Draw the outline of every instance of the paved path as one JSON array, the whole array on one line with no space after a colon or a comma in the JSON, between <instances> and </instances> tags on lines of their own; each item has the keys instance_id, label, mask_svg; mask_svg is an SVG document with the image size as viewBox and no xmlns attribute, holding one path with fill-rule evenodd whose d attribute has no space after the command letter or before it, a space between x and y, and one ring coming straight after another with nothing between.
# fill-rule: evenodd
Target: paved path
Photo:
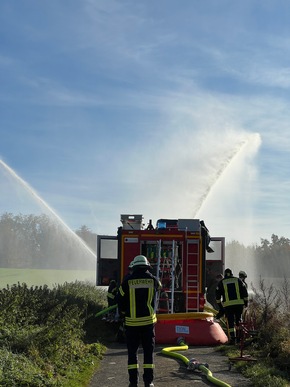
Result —
<instances>
[{"instance_id":1,"label":"paved path","mask_svg":"<svg viewBox=\"0 0 290 387\"><path fill-rule=\"evenodd\" d=\"M155 351L155 377L154 381L155 387L188 387L193 385L202 386L212 386L217 385L208 381L205 374L199 371L190 371L181 360L161 354L161 350L165 347L157 345ZM128 386L127 363L127 352L125 344L115 343L110 343L109 347L102 360L99 369L94 376L89 387L123 387ZM232 387L251 387L252 385L249 380L244 377L233 368L229 369L229 359L213 347L190 347L185 351L178 352L189 359L195 358L199 362L204 364L207 363L212 376ZM139 350L139 357L140 364L142 365L142 350ZM143 382L138 385L144 386Z\"/></svg>"}]
</instances>

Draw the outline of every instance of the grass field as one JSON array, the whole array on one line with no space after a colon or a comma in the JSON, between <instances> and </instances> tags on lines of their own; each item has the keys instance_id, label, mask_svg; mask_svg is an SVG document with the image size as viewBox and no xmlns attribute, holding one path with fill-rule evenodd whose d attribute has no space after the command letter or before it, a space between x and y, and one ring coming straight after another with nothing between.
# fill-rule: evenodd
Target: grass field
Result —
<instances>
[{"instance_id":1,"label":"grass field","mask_svg":"<svg viewBox=\"0 0 290 387\"><path fill-rule=\"evenodd\" d=\"M91 283L96 284L96 274L94 271L76 270L54 270L22 269L14 269L0 268L0 287L4 288L8 285L16 284L19 282L20 284L25 283L29 286L39 286L46 285L51 287L57 284L62 284L66 282L82 281Z\"/></svg>"}]
</instances>

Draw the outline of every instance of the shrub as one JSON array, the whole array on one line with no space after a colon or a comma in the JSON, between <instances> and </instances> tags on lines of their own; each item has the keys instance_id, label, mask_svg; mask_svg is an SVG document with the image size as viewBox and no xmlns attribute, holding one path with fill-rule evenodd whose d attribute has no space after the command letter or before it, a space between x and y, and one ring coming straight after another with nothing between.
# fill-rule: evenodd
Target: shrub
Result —
<instances>
[{"instance_id":1,"label":"shrub","mask_svg":"<svg viewBox=\"0 0 290 387\"><path fill-rule=\"evenodd\" d=\"M255 386L263 386L276 387L286 386L285 379L289 378L290 366L290 345L289 330L290 326L289 313L289 297L287 293L289 286L285 279L282 290L274 287L274 285L266 286L263 280L260 280L259 289L253 288L254 296L249 305L246 315L251 317L249 319L254 326L257 334L251 348L247 348L258 353L259 363L249 367L248 366L246 371L248 377L249 375Z\"/></svg>"},{"instance_id":2,"label":"shrub","mask_svg":"<svg viewBox=\"0 0 290 387\"><path fill-rule=\"evenodd\" d=\"M19 284L0 290L0 352L1 362L0 385L35 386L61 386L65 378L73 372L80 372L85 368L92 365L94 358L99 358L104 350L103 346L99 344L88 344L86 338L88 333L85 328L87 319L91 317L104 306L104 295L92 285L75 282L71 284L58 285L51 289L45 287L34 287L28 288L26 284Z\"/></svg>"}]
</instances>

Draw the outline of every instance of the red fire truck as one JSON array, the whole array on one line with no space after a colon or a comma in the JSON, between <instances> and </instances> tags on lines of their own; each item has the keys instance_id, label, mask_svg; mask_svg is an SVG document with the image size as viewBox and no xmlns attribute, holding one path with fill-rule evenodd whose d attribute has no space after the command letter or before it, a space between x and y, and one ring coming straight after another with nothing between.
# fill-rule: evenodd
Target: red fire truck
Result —
<instances>
[{"instance_id":1,"label":"red fire truck","mask_svg":"<svg viewBox=\"0 0 290 387\"><path fill-rule=\"evenodd\" d=\"M150 219L147 226L143 225L143 215L121 215L121 223L116 236L98 235L97 242L97 285L107 286L110 280L115 279L119 284L128 272L129 265L136 255L142 254L147 257L152 267L152 273L158 277L162 284L162 291L160 292L157 313L180 313L203 312L205 300L204 296L206 289L212 279L224 271L224 255L225 239L221 237L211 237L205 223L198 219L159 219L154 227Z\"/></svg>"}]
</instances>

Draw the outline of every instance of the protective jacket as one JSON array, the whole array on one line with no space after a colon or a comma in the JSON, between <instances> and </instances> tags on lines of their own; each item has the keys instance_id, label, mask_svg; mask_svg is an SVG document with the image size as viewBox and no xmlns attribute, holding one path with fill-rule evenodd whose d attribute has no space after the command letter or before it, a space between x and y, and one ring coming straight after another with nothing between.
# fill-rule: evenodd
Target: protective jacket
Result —
<instances>
[{"instance_id":1,"label":"protective jacket","mask_svg":"<svg viewBox=\"0 0 290 387\"><path fill-rule=\"evenodd\" d=\"M130 326L143 326L156 323L157 320L154 308L155 304L155 297L156 293L160 288L160 281L148 271L138 269L124 279L119 289L118 296L118 306L120 315L125 314L125 325Z\"/></svg>"},{"instance_id":2,"label":"protective jacket","mask_svg":"<svg viewBox=\"0 0 290 387\"><path fill-rule=\"evenodd\" d=\"M117 292L118 290L117 285L115 281L111 281L109 285L108 291L107 294L108 305L111 306L116 304L116 298Z\"/></svg>"},{"instance_id":3,"label":"protective jacket","mask_svg":"<svg viewBox=\"0 0 290 387\"><path fill-rule=\"evenodd\" d=\"M244 283L240 279L236 277L231 276L223 279L218 283L216 290L216 302L220 308L225 307L223 308L239 305L243 305L247 306L248 302L248 292L246 287Z\"/></svg>"}]
</instances>

